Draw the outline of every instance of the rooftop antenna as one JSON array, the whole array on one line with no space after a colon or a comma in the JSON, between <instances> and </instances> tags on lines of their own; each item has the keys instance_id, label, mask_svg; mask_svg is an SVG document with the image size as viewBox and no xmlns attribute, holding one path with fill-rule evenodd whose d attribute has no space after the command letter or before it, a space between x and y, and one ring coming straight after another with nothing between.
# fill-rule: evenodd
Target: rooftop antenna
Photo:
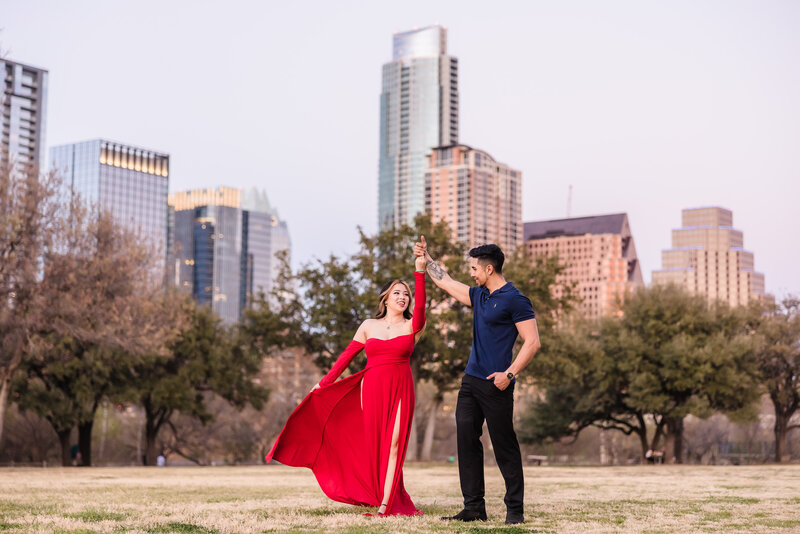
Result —
<instances>
[{"instance_id":1,"label":"rooftop antenna","mask_svg":"<svg viewBox=\"0 0 800 534\"><path fill-rule=\"evenodd\" d=\"M566 213L566 217L569 218L571 217L572 193L573 187L571 183L568 189L567 208Z\"/></svg>"}]
</instances>

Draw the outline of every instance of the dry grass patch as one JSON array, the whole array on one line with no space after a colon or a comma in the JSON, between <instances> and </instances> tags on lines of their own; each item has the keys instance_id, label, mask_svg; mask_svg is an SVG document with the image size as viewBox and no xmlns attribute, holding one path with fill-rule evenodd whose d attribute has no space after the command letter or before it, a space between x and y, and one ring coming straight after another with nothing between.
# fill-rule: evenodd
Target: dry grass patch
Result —
<instances>
[{"instance_id":1,"label":"dry grass patch","mask_svg":"<svg viewBox=\"0 0 800 534\"><path fill-rule=\"evenodd\" d=\"M485 523L455 524L440 521L438 517L459 511L461 503L457 471L453 465L408 465L405 470L406 488L425 515L420 517L368 518L361 514L370 510L331 502L321 492L309 470L280 467L36 469L0 469L0 533L50 532L75 534L90 533L186 533L209 534L278 532L419 533L426 532L505 533L539 532L543 533L646 532L651 534L681 532L800 532L800 466L705 467L695 466L577 467L526 467L526 523L520 527L504 525L503 484L496 467L487 467L487 510L490 520Z\"/></svg>"}]
</instances>

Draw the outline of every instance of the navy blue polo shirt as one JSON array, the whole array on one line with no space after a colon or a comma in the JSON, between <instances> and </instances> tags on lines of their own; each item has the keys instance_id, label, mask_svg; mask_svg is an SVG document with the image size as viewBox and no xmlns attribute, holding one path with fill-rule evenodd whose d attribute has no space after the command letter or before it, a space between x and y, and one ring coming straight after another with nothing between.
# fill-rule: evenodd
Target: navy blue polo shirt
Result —
<instances>
[{"instance_id":1,"label":"navy blue polo shirt","mask_svg":"<svg viewBox=\"0 0 800 534\"><path fill-rule=\"evenodd\" d=\"M518 334L516 323L535 318L531 302L508 281L505 285L491 293L484 287L470 287L469 292L473 313L473 339L472 348L465 373L483 379L495 372L505 371L512 363L512 350Z\"/></svg>"}]
</instances>

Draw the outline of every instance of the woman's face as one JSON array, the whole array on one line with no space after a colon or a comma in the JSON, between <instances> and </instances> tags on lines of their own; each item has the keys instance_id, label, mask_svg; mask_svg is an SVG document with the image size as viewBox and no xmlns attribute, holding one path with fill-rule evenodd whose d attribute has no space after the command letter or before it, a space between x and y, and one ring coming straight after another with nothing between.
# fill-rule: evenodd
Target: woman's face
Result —
<instances>
[{"instance_id":1,"label":"woman's face","mask_svg":"<svg viewBox=\"0 0 800 534\"><path fill-rule=\"evenodd\" d=\"M408 290L403 283L396 283L390 288L386 303L388 309L397 313L401 313L407 309L410 303L410 295Z\"/></svg>"}]
</instances>

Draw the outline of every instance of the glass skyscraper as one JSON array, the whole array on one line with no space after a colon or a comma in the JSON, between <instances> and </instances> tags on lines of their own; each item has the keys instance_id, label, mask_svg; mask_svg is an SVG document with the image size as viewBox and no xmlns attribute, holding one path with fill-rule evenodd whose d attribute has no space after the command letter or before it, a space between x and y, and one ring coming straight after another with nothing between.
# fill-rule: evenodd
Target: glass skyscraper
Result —
<instances>
[{"instance_id":1,"label":"glass skyscraper","mask_svg":"<svg viewBox=\"0 0 800 534\"><path fill-rule=\"evenodd\" d=\"M0 137L0 164L13 162L18 166L30 164L37 168L42 168L44 164L45 146L45 133L48 72L45 70L0 58L0 110L2 114Z\"/></svg>"},{"instance_id":2,"label":"glass skyscraper","mask_svg":"<svg viewBox=\"0 0 800 534\"><path fill-rule=\"evenodd\" d=\"M446 54L446 28L435 25L393 35L393 60L383 65L380 105L379 194L378 222L381 230L413 222L414 217L425 210L425 159L434 147L458 144L458 60Z\"/></svg>"},{"instance_id":3,"label":"glass skyscraper","mask_svg":"<svg viewBox=\"0 0 800 534\"><path fill-rule=\"evenodd\" d=\"M86 202L108 211L119 221L139 234L161 261L161 268L165 265L167 255L168 229L168 211L169 155L151 150L102 139L57 146L50 149L50 167L61 175L65 186L71 187Z\"/></svg>"},{"instance_id":4,"label":"glass skyscraper","mask_svg":"<svg viewBox=\"0 0 800 534\"><path fill-rule=\"evenodd\" d=\"M170 272L178 286L190 292L198 303L207 304L227 323L237 322L244 308L252 305L254 295L261 291L269 296L279 267L275 254L280 251L290 251L290 242L286 223L279 219L277 211L270 206L265 193L252 189L247 191L226 187L213 189L193 190L170 194L169 204L174 214L174 238L175 244L174 271Z\"/></svg>"}]
</instances>

